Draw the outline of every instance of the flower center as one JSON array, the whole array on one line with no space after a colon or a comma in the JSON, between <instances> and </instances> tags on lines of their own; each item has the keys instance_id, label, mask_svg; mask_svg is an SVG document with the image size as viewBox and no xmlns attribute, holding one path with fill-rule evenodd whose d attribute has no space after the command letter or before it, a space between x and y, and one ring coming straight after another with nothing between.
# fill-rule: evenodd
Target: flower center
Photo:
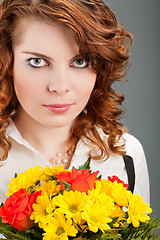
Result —
<instances>
[{"instance_id":1,"label":"flower center","mask_svg":"<svg viewBox=\"0 0 160 240\"><path fill-rule=\"evenodd\" d=\"M56 232L57 235L59 236L65 232L63 228L61 227L59 227Z\"/></svg>"},{"instance_id":2,"label":"flower center","mask_svg":"<svg viewBox=\"0 0 160 240\"><path fill-rule=\"evenodd\" d=\"M77 205L74 205L74 204L70 206L69 209L70 211L74 213L75 212L78 210Z\"/></svg>"},{"instance_id":3,"label":"flower center","mask_svg":"<svg viewBox=\"0 0 160 240\"><path fill-rule=\"evenodd\" d=\"M97 219L93 216L90 218L92 222L97 223Z\"/></svg>"}]
</instances>

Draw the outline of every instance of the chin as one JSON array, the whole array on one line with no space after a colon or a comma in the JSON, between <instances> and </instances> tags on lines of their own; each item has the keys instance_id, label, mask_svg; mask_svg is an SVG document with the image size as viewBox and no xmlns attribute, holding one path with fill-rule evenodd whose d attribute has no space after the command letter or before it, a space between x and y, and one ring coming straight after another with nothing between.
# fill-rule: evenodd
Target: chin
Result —
<instances>
[{"instance_id":1,"label":"chin","mask_svg":"<svg viewBox=\"0 0 160 240\"><path fill-rule=\"evenodd\" d=\"M72 121L66 122L68 121L57 121L59 120L53 122L47 123L45 123L44 126L47 126L53 128L61 128L65 127L72 126L73 121L72 123Z\"/></svg>"}]
</instances>

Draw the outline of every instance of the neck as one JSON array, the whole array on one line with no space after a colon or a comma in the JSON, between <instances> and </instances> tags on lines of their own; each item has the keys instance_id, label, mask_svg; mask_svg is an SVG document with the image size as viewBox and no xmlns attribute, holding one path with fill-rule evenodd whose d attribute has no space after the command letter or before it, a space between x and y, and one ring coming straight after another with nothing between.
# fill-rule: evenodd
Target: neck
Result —
<instances>
[{"instance_id":1,"label":"neck","mask_svg":"<svg viewBox=\"0 0 160 240\"><path fill-rule=\"evenodd\" d=\"M68 150L68 146L67 144L70 132L71 126L58 127L46 126L36 121L23 111L24 112L17 111L16 115L15 115L13 120L18 130L24 139L26 140L37 150L47 159L49 159L57 153L64 153Z\"/></svg>"}]
</instances>

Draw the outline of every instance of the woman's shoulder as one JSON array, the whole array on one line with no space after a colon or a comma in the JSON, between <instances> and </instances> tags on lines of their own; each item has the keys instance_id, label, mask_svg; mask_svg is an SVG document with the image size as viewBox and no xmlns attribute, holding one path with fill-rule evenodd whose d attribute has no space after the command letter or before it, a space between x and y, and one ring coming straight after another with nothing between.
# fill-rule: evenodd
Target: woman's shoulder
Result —
<instances>
[{"instance_id":1,"label":"woman's shoulder","mask_svg":"<svg viewBox=\"0 0 160 240\"><path fill-rule=\"evenodd\" d=\"M136 180L135 184L135 188L134 192L137 193L143 197L144 201L148 203L150 202L149 177L148 171L147 162L143 148L142 144L141 143L137 138L130 134L126 133L123 136L125 140L126 155L128 155L132 157L134 164L135 174L136 178L134 179Z\"/></svg>"},{"instance_id":2,"label":"woman's shoulder","mask_svg":"<svg viewBox=\"0 0 160 240\"><path fill-rule=\"evenodd\" d=\"M125 132L124 134L123 132L121 139L119 141L120 145L125 144L125 149L126 155L128 155L132 157L133 159L137 159L137 161L141 161L144 157L145 154L144 153L143 147L140 141L134 136L127 132ZM103 129L98 129L98 131L100 135L103 140L108 138L108 136L101 130Z\"/></svg>"},{"instance_id":3,"label":"woman's shoulder","mask_svg":"<svg viewBox=\"0 0 160 240\"><path fill-rule=\"evenodd\" d=\"M142 146L140 142L135 136L130 134L131 133L125 132L127 133L123 133L123 135L122 135L124 139L125 139L127 143L131 143L132 144L133 143L137 145L135 146Z\"/></svg>"},{"instance_id":4,"label":"woman's shoulder","mask_svg":"<svg viewBox=\"0 0 160 240\"><path fill-rule=\"evenodd\" d=\"M125 145L126 154L130 153L139 154L143 152L143 147L140 141L134 136L127 132L126 132L124 133L123 133L121 138L120 138L119 142L121 145L124 141ZM102 129L99 128L97 129L100 135L103 140L106 139L107 141L108 137L105 133L104 133Z\"/></svg>"},{"instance_id":5,"label":"woman's shoulder","mask_svg":"<svg viewBox=\"0 0 160 240\"><path fill-rule=\"evenodd\" d=\"M124 141L125 139L125 144L126 154L128 155L135 156L139 156L139 157L145 154L144 153L143 147L140 141L134 136L128 133L124 133L123 135Z\"/></svg>"}]
</instances>

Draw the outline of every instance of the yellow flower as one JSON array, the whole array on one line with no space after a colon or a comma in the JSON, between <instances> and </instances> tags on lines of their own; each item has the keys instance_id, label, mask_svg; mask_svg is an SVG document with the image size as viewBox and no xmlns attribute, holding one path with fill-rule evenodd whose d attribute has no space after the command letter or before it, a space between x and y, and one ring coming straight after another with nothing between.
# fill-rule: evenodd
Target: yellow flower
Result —
<instances>
[{"instance_id":1,"label":"yellow flower","mask_svg":"<svg viewBox=\"0 0 160 240\"><path fill-rule=\"evenodd\" d=\"M11 195L20 189L23 188L27 190L31 187L32 191L34 189L36 192L36 187L34 186L40 182L42 176L42 172L40 166L37 165L37 166L33 168L29 168L29 169L22 173L18 174L16 178L12 178L11 180L11 184L7 185L9 186L9 188L6 195L9 196Z\"/></svg>"},{"instance_id":2,"label":"yellow flower","mask_svg":"<svg viewBox=\"0 0 160 240\"><path fill-rule=\"evenodd\" d=\"M64 240L68 240L68 236L72 236L75 237L78 231L76 229L73 225L73 224L71 219L65 219L64 215L57 215L53 218L51 218L49 222L44 228L45 233L42 235L44 235L43 240L59 240L57 239Z\"/></svg>"},{"instance_id":3,"label":"yellow flower","mask_svg":"<svg viewBox=\"0 0 160 240\"><path fill-rule=\"evenodd\" d=\"M72 170L64 169L64 166L63 165L61 166L57 167L59 166L54 166L51 168L48 166L44 167L46 168L42 168L43 170L43 180L46 181L50 178L56 176L54 175L58 174L63 171L70 171Z\"/></svg>"},{"instance_id":4,"label":"yellow flower","mask_svg":"<svg viewBox=\"0 0 160 240\"><path fill-rule=\"evenodd\" d=\"M102 231L110 228L108 224L108 223L112 221L112 219L108 217L108 213L105 208L101 205L97 203L92 203L94 204L88 204L86 207L85 212L82 213L82 215L83 219L87 221L88 226L91 231L96 233L98 230L99 228Z\"/></svg>"},{"instance_id":5,"label":"yellow flower","mask_svg":"<svg viewBox=\"0 0 160 240\"><path fill-rule=\"evenodd\" d=\"M53 215L53 212L55 208L55 206L53 202L53 198L52 201L47 194L48 193L44 193L44 195L38 197L35 204L33 204L33 211L30 218L36 222L34 223L38 223L40 228L42 228L49 222Z\"/></svg>"},{"instance_id":6,"label":"yellow flower","mask_svg":"<svg viewBox=\"0 0 160 240\"><path fill-rule=\"evenodd\" d=\"M53 181L49 181L45 182L39 187L38 191L41 190L42 190L42 195L46 192L50 198L51 197L57 195L61 190L61 189L60 185L56 185L56 181L54 179Z\"/></svg>"},{"instance_id":7,"label":"yellow flower","mask_svg":"<svg viewBox=\"0 0 160 240\"><path fill-rule=\"evenodd\" d=\"M124 227L125 224L124 223L125 219L126 220L125 216L125 212L117 205L114 205L114 208L111 213L111 218L115 218L118 217L117 221L115 221L117 222L112 225L115 227L119 227L120 226Z\"/></svg>"},{"instance_id":8,"label":"yellow flower","mask_svg":"<svg viewBox=\"0 0 160 240\"><path fill-rule=\"evenodd\" d=\"M112 211L114 211L115 207L114 209L114 202L111 198L111 197L106 195L106 193L100 193L99 190L93 189L91 190L93 191L88 191L88 196L90 196L92 200L92 203L97 203L103 206L108 213L108 216L111 215Z\"/></svg>"},{"instance_id":9,"label":"yellow flower","mask_svg":"<svg viewBox=\"0 0 160 240\"><path fill-rule=\"evenodd\" d=\"M146 213L151 213L152 211L152 210L147 203L143 202L143 198L137 194L133 194L130 198L129 201L129 205L127 211L129 216L127 220L128 223L132 223L134 227L139 227L140 222L146 222L151 219L150 218Z\"/></svg>"},{"instance_id":10,"label":"yellow flower","mask_svg":"<svg viewBox=\"0 0 160 240\"><path fill-rule=\"evenodd\" d=\"M95 182L96 184L96 185L95 189L98 190L100 191L98 192L102 192L100 193L104 192L105 183L106 184L107 184L111 181L107 180L101 179L100 180Z\"/></svg>"},{"instance_id":11,"label":"yellow flower","mask_svg":"<svg viewBox=\"0 0 160 240\"><path fill-rule=\"evenodd\" d=\"M124 219L125 213L119 206L129 205L128 204L128 199L131 194L131 192L126 190L126 188L124 188L122 184L116 182L112 183L111 181L102 179L100 181L96 181L96 188L89 192L89 196L90 194L91 196L96 198L96 201L98 201L104 206L105 206L105 202L107 199L105 200L104 196L101 201L97 200L104 194L109 197L115 202L114 206L110 207L110 214L111 218L113 218L118 217L118 218L117 222L112 226L117 227L119 227L119 225L124 226L124 222L125 218ZM108 210L109 212L109 208L108 206ZM123 199L124 198L126 199Z\"/></svg>"},{"instance_id":12,"label":"yellow flower","mask_svg":"<svg viewBox=\"0 0 160 240\"><path fill-rule=\"evenodd\" d=\"M55 197L54 196L54 201L55 205L59 207L59 208L55 210L55 214L62 213L66 214L66 217L69 218L73 218L74 221L80 223L82 219L81 214L81 213L84 209L85 206L90 199L83 191L83 193L76 191L65 191L64 190L63 195L59 195Z\"/></svg>"},{"instance_id":13,"label":"yellow flower","mask_svg":"<svg viewBox=\"0 0 160 240\"><path fill-rule=\"evenodd\" d=\"M117 205L122 206L128 206L128 200L131 194L132 196L132 193L125 188L124 188L122 183L117 183L117 181L113 182L113 183L107 180L101 180L103 187L102 186L102 191L103 191L114 200Z\"/></svg>"}]
</instances>

